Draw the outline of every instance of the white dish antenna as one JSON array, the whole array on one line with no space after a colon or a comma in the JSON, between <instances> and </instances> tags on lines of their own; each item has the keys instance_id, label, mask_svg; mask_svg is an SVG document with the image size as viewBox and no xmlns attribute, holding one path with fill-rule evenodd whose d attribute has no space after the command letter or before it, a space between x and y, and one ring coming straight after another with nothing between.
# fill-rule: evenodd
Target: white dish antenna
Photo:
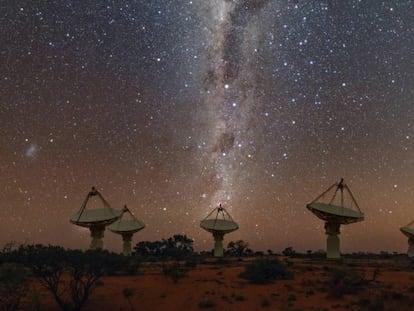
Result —
<instances>
[{"instance_id":1,"label":"white dish antenna","mask_svg":"<svg viewBox=\"0 0 414 311\"><path fill-rule=\"evenodd\" d=\"M205 230L213 234L213 237L215 241L214 256L217 257L223 257L223 238L225 234L235 231L239 228L238 224L234 221L228 212L220 205L214 209L201 221L200 226Z\"/></svg>"},{"instance_id":2,"label":"white dish antenna","mask_svg":"<svg viewBox=\"0 0 414 311\"><path fill-rule=\"evenodd\" d=\"M116 221L120 217L121 213L120 211L114 210L95 187L92 187L91 191L88 194L81 207L79 211L70 218L70 222L76 225L83 227L89 228L91 233L92 241L90 247L92 249L103 249L103 239L105 227ZM91 198L97 198L100 206L97 208L87 209L87 204Z\"/></svg>"},{"instance_id":3,"label":"white dish antenna","mask_svg":"<svg viewBox=\"0 0 414 311\"><path fill-rule=\"evenodd\" d=\"M406 225L407 226L400 227L400 231L407 237L408 237L408 245L409 245L407 253L408 255L408 257L414 257L414 230L413 225L414 227L414 221L412 221L412 222Z\"/></svg>"},{"instance_id":4,"label":"white dish antenna","mask_svg":"<svg viewBox=\"0 0 414 311\"><path fill-rule=\"evenodd\" d=\"M345 184L343 178L337 183L335 183L310 203L305 206L319 218L325 221L325 228L327 236L327 258L334 259L340 258L340 243L338 235L340 234L340 225L348 224L364 220L364 215L361 211L349 187Z\"/></svg>"},{"instance_id":5,"label":"white dish antenna","mask_svg":"<svg viewBox=\"0 0 414 311\"><path fill-rule=\"evenodd\" d=\"M133 234L143 229L146 225L141 221L136 219L134 215L130 211L126 205L125 205L122 211L120 218L115 221L115 222L108 226L108 229L112 232L121 235L123 240L123 255L128 256L132 254L132 248L131 243Z\"/></svg>"}]
</instances>

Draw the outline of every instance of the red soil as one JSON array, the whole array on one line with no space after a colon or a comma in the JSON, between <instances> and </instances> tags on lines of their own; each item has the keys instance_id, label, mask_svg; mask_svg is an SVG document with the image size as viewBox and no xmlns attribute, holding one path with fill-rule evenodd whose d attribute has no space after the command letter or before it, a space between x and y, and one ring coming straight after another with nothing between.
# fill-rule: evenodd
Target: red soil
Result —
<instances>
[{"instance_id":1,"label":"red soil","mask_svg":"<svg viewBox=\"0 0 414 311\"><path fill-rule=\"evenodd\" d=\"M407 266L402 267L393 260L385 261L360 261L346 262L341 264L324 261L294 260L291 269L295 275L294 280L284 280L265 285L255 285L239 277L239 273L245 269L246 261L236 261L221 265L212 263L201 264L188 271L187 275L176 283L170 278L163 275L160 263L144 263L137 276L118 276L102 278L102 284L95 289L85 310L153 311L162 310L174 311L183 310L187 311L202 310L198 303L208 300L215 304L209 310L250 310L312 310L316 311L329 310L376 310L399 311L414 310L414 271L409 270ZM357 271L364 276L365 282L357 292L339 297L332 292L330 283L333 269ZM59 309L51 295L36 282L35 286L41 306L40 310L54 311ZM130 298L132 309L121 291L126 288L132 289L133 294ZM28 299L29 303L25 303L23 310L34 310L33 303ZM372 280L377 269L376 278Z\"/></svg>"}]
</instances>

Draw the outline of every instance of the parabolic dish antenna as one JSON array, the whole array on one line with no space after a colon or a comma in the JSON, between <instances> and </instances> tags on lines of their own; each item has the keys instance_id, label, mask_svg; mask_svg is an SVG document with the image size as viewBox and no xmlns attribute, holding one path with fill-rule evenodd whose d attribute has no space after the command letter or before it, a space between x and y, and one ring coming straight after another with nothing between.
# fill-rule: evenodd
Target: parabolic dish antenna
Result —
<instances>
[{"instance_id":1,"label":"parabolic dish antenna","mask_svg":"<svg viewBox=\"0 0 414 311\"><path fill-rule=\"evenodd\" d=\"M215 241L214 256L217 257L223 257L223 238L225 234L235 231L239 228L238 224L233 220L228 212L220 205L214 209L201 221L200 226L205 230L212 233Z\"/></svg>"},{"instance_id":2,"label":"parabolic dish antenna","mask_svg":"<svg viewBox=\"0 0 414 311\"><path fill-rule=\"evenodd\" d=\"M335 183L310 203L305 206L319 218L325 221L325 228L327 236L327 258L336 259L340 258L340 244L338 235L340 234L340 225L353 223L364 220L364 215L361 211L352 193L347 185L345 184L342 178L339 183ZM328 197L329 201L325 201Z\"/></svg>"},{"instance_id":3,"label":"parabolic dish antenna","mask_svg":"<svg viewBox=\"0 0 414 311\"><path fill-rule=\"evenodd\" d=\"M91 191L88 194L81 207L79 211L70 218L70 222L76 225L83 227L89 228L91 233L92 241L90 247L92 249L103 249L103 239L105 227L114 222L120 217L121 213L120 211L114 210L95 187L92 187ZM91 198L97 198L99 206L87 210L87 205Z\"/></svg>"},{"instance_id":4,"label":"parabolic dish antenna","mask_svg":"<svg viewBox=\"0 0 414 311\"><path fill-rule=\"evenodd\" d=\"M115 221L115 222L108 226L108 228L111 232L122 235L123 241L123 253L126 257L132 254L131 242L133 234L141 230L145 227L144 223L136 219L134 215L130 211L126 205L125 205L122 211L120 218ZM126 215L130 219L126 219Z\"/></svg>"},{"instance_id":5,"label":"parabolic dish antenna","mask_svg":"<svg viewBox=\"0 0 414 311\"><path fill-rule=\"evenodd\" d=\"M401 227L400 226L400 230L407 238L408 236L408 245L409 245L407 253L409 257L414 257L414 230L413 225L414 227L414 221L405 226Z\"/></svg>"}]
</instances>

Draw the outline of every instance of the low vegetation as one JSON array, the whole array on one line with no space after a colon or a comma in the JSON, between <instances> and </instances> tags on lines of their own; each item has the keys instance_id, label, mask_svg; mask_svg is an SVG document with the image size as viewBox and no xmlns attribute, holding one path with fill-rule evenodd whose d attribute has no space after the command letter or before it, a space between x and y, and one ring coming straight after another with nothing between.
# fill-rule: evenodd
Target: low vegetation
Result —
<instances>
[{"instance_id":1,"label":"low vegetation","mask_svg":"<svg viewBox=\"0 0 414 311\"><path fill-rule=\"evenodd\" d=\"M331 277L328 285L329 287L329 297L340 298L345 295L357 294L363 287L367 282L364 277L359 271L351 269L335 269L331 271Z\"/></svg>"},{"instance_id":2,"label":"low vegetation","mask_svg":"<svg viewBox=\"0 0 414 311\"><path fill-rule=\"evenodd\" d=\"M122 293L123 297L127 300L131 311L134 311L134 309L133 305L131 301L131 297L133 296L134 292L131 288L124 288L122 291Z\"/></svg>"},{"instance_id":3,"label":"low vegetation","mask_svg":"<svg viewBox=\"0 0 414 311\"><path fill-rule=\"evenodd\" d=\"M61 247L37 245L22 246L15 249L11 249L4 251L0 254L0 263L4 269L5 276L13 274L13 278L7 277L8 283L2 282L2 286L3 290L9 290L14 289L18 298L23 296L21 292L24 290L24 276L23 271L31 271L33 276L37 277L41 285L50 292L60 309L64 311L78 311L85 307L91 295L96 287L99 283L102 276L118 273L124 269L130 269L131 265L137 268L137 262L130 263L130 258L105 251L93 251L67 250ZM17 310L10 306L8 310ZM16 297L15 305L19 302ZM9 295L7 296L9 299L13 296Z\"/></svg>"},{"instance_id":4,"label":"low vegetation","mask_svg":"<svg viewBox=\"0 0 414 311\"><path fill-rule=\"evenodd\" d=\"M234 296L234 300L237 301L242 301L246 300L245 296L241 294L238 294Z\"/></svg>"},{"instance_id":5,"label":"low vegetation","mask_svg":"<svg viewBox=\"0 0 414 311\"><path fill-rule=\"evenodd\" d=\"M194 255L193 244L194 241L185 235L175 235L167 239L163 239L159 241L142 241L136 244L134 248L135 256L136 256L144 260L160 260L172 259L179 260L186 259Z\"/></svg>"},{"instance_id":6,"label":"low vegetation","mask_svg":"<svg viewBox=\"0 0 414 311\"><path fill-rule=\"evenodd\" d=\"M239 275L240 277L248 280L253 283L258 284L266 284L274 281L275 280L282 280L293 279L294 274L288 268L285 264L276 259L261 258L253 261L246 265L245 270Z\"/></svg>"},{"instance_id":7,"label":"low vegetation","mask_svg":"<svg viewBox=\"0 0 414 311\"><path fill-rule=\"evenodd\" d=\"M165 276L169 277L176 283L181 279L185 277L187 273L188 269L187 267L183 265L179 262L174 262L170 263L167 263L163 264L162 271Z\"/></svg>"},{"instance_id":8,"label":"low vegetation","mask_svg":"<svg viewBox=\"0 0 414 311\"><path fill-rule=\"evenodd\" d=\"M204 309L208 308L212 308L216 306L216 304L214 300L205 299L203 300L198 303L198 307Z\"/></svg>"},{"instance_id":9,"label":"low vegetation","mask_svg":"<svg viewBox=\"0 0 414 311\"><path fill-rule=\"evenodd\" d=\"M224 253L229 256L238 256L236 257L250 256L254 253L253 252L249 247L248 243L242 240L237 240L239 241L232 241L228 243L227 248Z\"/></svg>"},{"instance_id":10,"label":"low vegetation","mask_svg":"<svg viewBox=\"0 0 414 311\"><path fill-rule=\"evenodd\" d=\"M176 283L187 274L187 271L192 268L196 267L197 263L197 259L193 249L193 240L184 235L175 235L167 239L163 239L159 241L142 241L136 244L134 248L135 254L135 258L139 258L140 260L147 261L162 260L162 272L165 276L169 277Z\"/></svg>"},{"instance_id":11,"label":"low vegetation","mask_svg":"<svg viewBox=\"0 0 414 311\"><path fill-rule=\"evenodd\" d=\"M261 307L269 307L271 304L270 300L266 297L263 297L260 302Z\"/></svg>"},{"instance_id":12,"label":"low vegetation","mask_svg":"<svg viewBox=\"0 0 414 311\"><path fill-rule=\"evenodd\" d=\"M143 260L146 268L143 279L151 277L155 269L159 271L154 277L164 282L162 274L176 283L188 275L189 280L176 285L173 290L168 279L167 289L160 293L154 292L166 303L170 303L171 292L193 283L202 282L208 286L218 286L221 291L210 290L197 294L196 300L192 300L193 308L208 309L217 309L228 304L234 307L248 307L273 310L282 308L296 310L302 308L304 300L311 296L312 300L321 301L321 310L327 310L324 300L331 305L329 309L341 308L382 311L400 306L400 310L408 310L414 301L413 275L404 276L410 282L402 287L399 283L386 279L390 273L405 271L413 274L411 265L395 265L395 258L400 259L400 254L380 254L390 258L348 257L344 256L342 261L331 261L318 258L320 253L308 251L306 256L288 247L283 252L283 257L272 252L251 252L247 243L241 240L229 243L224 258L211 258L211 253L194 253L192 240L182 235L176 235L170 238L159 241L138 243L134 256L124 256L104 251L91 251L69 250L60 247L39 245L7 246L0 250L0 311L37 310L52 308L67 311L79 311L86 308L97 287L107 283L118 282L118 279L102 277L112 275L130 275L137 274ZM117 297L120 306L126 310L140 309L135 302L144 297L140 285L125 280L124 286L117 289ZM291 280L294 276L293 271L299 276L297 281L271 285L273 292L261 291L261 286L251 286L246 283L266 284L281 280ZM197 265L202 267L193 273L188 272ZM203 274L205 264L210 272L208 276ZM54 298L53 306L42 305ZM235 278L236 273L248 282ZM253 287L256 294L248 292ZM50 294L45 296L45 288ZM97 306L102 302L96 301Z\"/></svg>"}]
</instances>

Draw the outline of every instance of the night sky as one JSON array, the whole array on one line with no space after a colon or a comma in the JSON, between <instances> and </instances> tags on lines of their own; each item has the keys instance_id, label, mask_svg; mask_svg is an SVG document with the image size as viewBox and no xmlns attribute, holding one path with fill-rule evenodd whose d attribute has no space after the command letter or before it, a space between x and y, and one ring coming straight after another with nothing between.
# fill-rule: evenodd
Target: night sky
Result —
<instances>
[{"instance_id":1,"label":"night sky","mask_svg":"<svg viewBox=\"0 0 414 311\"><path fill-rule=\"evenodd\" d=\"M343 251L406 251L408 241L398 230L414 218L414 1L342 0L309 1L265 0L136 0L114 1L2 0L0 6L0 246L7 242L55 244L73 248L88 248L90 241L88 231L69 223L70 216L77 212L91 187L95 185L113 208L120 209L126 204L139 220L146 222L146 228L135 235L133 241L162 239L181 232L194 239L197 251L214 247L212 237L198 226L201 220L220 202L240 226L239 230L226 236L224 243L240 239L247 241L252 249L281 251L288 245L299 251L325 249L324 224L304 206L343 176L365 215L365 221L341 227L341 247ZM104 243L111 250L121 250L121 238L106 230Z\"/></svg>"}]
</instances>

